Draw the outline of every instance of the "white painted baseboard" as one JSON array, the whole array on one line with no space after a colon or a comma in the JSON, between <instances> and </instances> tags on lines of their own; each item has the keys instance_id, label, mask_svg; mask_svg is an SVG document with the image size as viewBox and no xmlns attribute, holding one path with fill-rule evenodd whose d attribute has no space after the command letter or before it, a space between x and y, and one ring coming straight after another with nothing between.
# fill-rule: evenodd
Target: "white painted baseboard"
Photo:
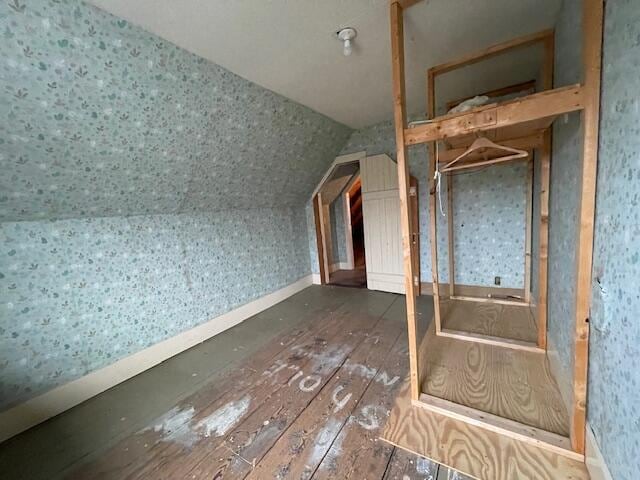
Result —
<instances>
[{"instance_id":1,"label":"white painted baseboard","mask_svg":"<svg viewBox=\"0 0 640 480\"><path fill-rule=\"evenodd\" d=\"M609 471L594 434L588 422L587 422L585 462L590 475L591 480L613 480L611 473Z\"/></svg>"},{"instance_id":2,"label":"white painted baseboard","mask_svg":"<svg viewBox=\"0 0 640 480\"><path fill-rule=\"evenodd\" d=\"M312 283L316 285L320 285L322 284L321 279L321 275L317 273L313 273L312 276Z\"/></svg>"},{"instance_id":3,"label":"white painted baseboard","mask_svg":"<svg viewBox=\"0 0 640 480\"><path fill-rule=\"evenodd\" d=\"M585 462L591 478L591 480L613 480L596 440L595 436L588 421L586 422L586 428ZM552 373L558 384L563 400L568 411L571 411L572 397L572 386L571 377L561 363L558 352L550 338L547 338L548 348L547 355Z\"/></svg>"},{"instance_id":4,"label":"white painted baseboard","mask_svg":"<svg viewBox=\"0 0 640 480\"><path fill-rule=\"evenodd\" d=\"M0 413L0 442L1 442L85 401L130 378L234 326L297 293L312 284L312 275L308 275L288 286L255 300L191 329L124 358L114 363L80 378L55 388L41 395Z\"/></svg>"}]
</instances>

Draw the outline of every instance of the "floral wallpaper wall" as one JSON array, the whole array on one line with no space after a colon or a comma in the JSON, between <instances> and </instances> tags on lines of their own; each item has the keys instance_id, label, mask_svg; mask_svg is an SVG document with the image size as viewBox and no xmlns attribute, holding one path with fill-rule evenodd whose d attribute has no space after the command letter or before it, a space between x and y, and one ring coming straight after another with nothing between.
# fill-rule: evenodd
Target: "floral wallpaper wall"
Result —
<instances>
[{"instance_id":1,"label":"floral wallpaper wall","mask_svg":"<svg viewBox=\"0 0 640 480\"><path fill-rule=\"evenodd\" d=\"M347 232L345 227L344 214L344 203L343 196L339 195L330 206L331 226L332 241L333 263L347 262L346 241Z\"/></svg>"},{"instance_id":2,"label":"floral wallpaper wall","mask_svg":"<svg viewBox=\"0 0 640 480\"><path fill-rule=\"evenodd\" d=\"M522 164L489 168L476 173L459 175L454 178L454 202L456 282L469 285L494 286L494 276L501 276L501 287L524 288L524 270L526 187L526 167ZM431 254L429 246L429 230L427 176L427 153L424 145L409 148L409 160L411 172L419 181L419 207L421 250L420 254L422 282L431 282ZM392 122L384 122L354 132L340 154L345 154L366 150L368 155L386 154L395 159L395 135ZM448 281L447 241L446 237L447 219L438 211L438 244L439 274L442 282ZM442 209L447 210L446 182L442 182Z\"/></svg>"},{"instance_id":3,"label":"floral wallpaper wall","mask_svg":"<svg viewBox=\"0 0 640 480\"><path fill-rule=\"evenodd\" d=\"M635 458L640 458L640 415L637 408L640 397L640 370L629 365L629 359L640 358L640 325L637 321L640 311L639 281L640 277L640 142L636 129L640 116L637 110L640 67L640 4L632 0L615 0L606 3L604 34L600 136L590 317L589 384L587 418L613 478L627 479L637 477ZM552 168L549 264L549 335L567 372L572 372L575 290L575 248L582 141L579 115L572 115L567 122L556 122L554 130L554 147ZM578 0L565 0L556 29L556 84L562 85L581 81L581 29L582 3Z\"/></svg>"},{"instance_id":4,"label":"floral wallpaper wall","mask_svg":"<svg viewBox=\"0 0 640 480\"><path fill-rule=\"evenodd\" d=\"M1 178L0 220L20 220L185 212L205 209L248 208L259 206L300 205L347 138L351 130L319 114L260 87L109 14L75 0L1 0L0 5L0 52L3 60L0 66L0 124L1 168L8 173Z\"/></svg>"},{"instance_id":5,"label":"floral wallpaper wall","mask_svg":"<svg viewBox=\"0 0 640 480\"><path fill-rule=\"evenodd\" d=\"M350 129L293 102L264 89L113 16L75 0L1 0L0 11L0 253L0 409L13 405L199 324L240 305L292 283L311 272L304 205L312 189L350 135Z\"/></svg>"},{"instance_id":6,"label":"floral wallpaper wall","mask_svg":"<svg viewBox=\"0 0 640 480\"><path fill-rule=\"evenodd\" d=\"M464 284L493 286L495 276L501 276L501 287L524 288L524 277L526 221L527 165L522 162L513 164L494 166L476 173L462 174L454 177L453 184L455 272L457 282ZM442 236L446 235L446 230L442 229Z\"/></svg>"},{"instance_id":7,"label":"floral wallpaper wall","mask_svg":"<svg viewBox=\"0 0 640 480\"><path fill-rule=\"evenodd\" d=\"M596 215L592 287L588 417L613 478L637 478L637 461L640 457L640 370L634 365L640 357L640 246L640 148L638 98L640 82L640 5L636 0L617 0L607 2L605 16L601 116L600 151L597 182Z\"/></svg>"},{"instance_id":8,"label":"floral wallpaper wall","mask_svg":"<svg viewBox=\"0 0 640 480\"><path fill-rule=\"evenodd\" d=\"M2 304L2 320L0 324L0 407L4 407L71 380L206 321L261 296L283 287L308 274L305 221L302 209L283 208L221 211L190 214L72 219L53 221L3 222L0 227Z\"/></svg>"},{"instance_id":9,"label":"floral wallpaper wall","mask_svg":"<svg viewBox=\"0 0 640 480\"><path fill-rule=\"evenodd\" d=\"M575 318L575 298L576 262L575 249L577 234L579 199L579 180L581 169L582 136L580 114L576 113L554 122L549 204L548 294L548 337L568 372L573 368L573 337ZM565 0L556 26L555 77L554 82L557 87L582 81L581 62L581 21L581 0Z\"/></svg>"}]
</instances>

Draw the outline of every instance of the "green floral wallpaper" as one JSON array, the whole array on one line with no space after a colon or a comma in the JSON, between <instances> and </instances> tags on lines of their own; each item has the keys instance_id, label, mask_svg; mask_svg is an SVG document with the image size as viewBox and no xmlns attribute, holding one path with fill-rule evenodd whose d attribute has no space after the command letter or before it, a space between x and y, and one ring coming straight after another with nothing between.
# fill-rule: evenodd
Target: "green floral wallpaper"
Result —
<instances>
[{"instance_id":1,"label":"green floral wallpaper","mask_svg":"<svg viewBox=\"0 0 640 480\"><path fill-rule=\"evenodd\" d=\"M573 368L573 345L575 314L575 287L577 267L575 252L578 230L579 197L582 156L581 114L575 113L553 123L553 146L551 168L549 208L548 291L548 336L568 372ZM556 27L554 83L558 87L582 81L581 35L582 16L581 12L582 0L565 0Z\"/></svg>"},{"instance_id":2,"label":"green floral wallpaper","mask_svg":"<svg viewBox=\"0 0 640 480\"><path fill-rule=\"evenodd\" d=\"M0 338L0 410L69 381L291 283L310 273L305 204L313 188L350 135L349 129L309 109L262 88L115 17L76 0L0 0Z\"/></svg>"},{"instance_id":3,"label":"green floral wallpaper","mask_svg":"<svg viewBox=\"0 0 640 480\"><path fill-rule=\"evenodd\" d=\"M349 136L349 129L310 110L262 88L119 19L74 0L3 0L0 4L0 63L0 165L5 173L0 180L0 220L22 220L184 212L206 209L249 208L257 206L299 205L324 172L327 160L334 156Z\"/></svg>"}]
</instances>

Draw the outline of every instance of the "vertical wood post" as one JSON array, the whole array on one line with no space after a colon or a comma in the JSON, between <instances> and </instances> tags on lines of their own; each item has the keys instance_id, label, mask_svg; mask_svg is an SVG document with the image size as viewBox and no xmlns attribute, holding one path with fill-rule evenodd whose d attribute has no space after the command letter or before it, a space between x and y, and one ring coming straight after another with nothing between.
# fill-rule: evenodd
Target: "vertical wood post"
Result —
<instances>
[{"instance_id":1,"label":"vertical wood post","mask_svg":"<svg viewBox=\"0 0 640 480\"><path fill-rule=\"evenodd\" d=\"M405 277L405 288L410 364L410 391L412 400L418 400L420 393L420 381L418 355L418 346L416 318L416 303L412 259L412 246L410 226L409 198L410 178L404 132L406 125L406 105L404 71L404 45L403 10L399 3L395 2L390 5L392 65L395 135L397 154L398 175L401 217L401 227L403 246L403 258Z\"/></svg>"},{"instance_id":2,"label":"vertical wood post","mask_svg":"<svg viewBox=\"0 0 640 480\"><path fill-rule=\"evenodd\" d=\"M455 296L455 269L454 230L453 213L454 215L453 200L453 178L451 175L447 175L447 216L448 238L448 259L449 291L449 297Z\"/></svg>"},{"instance_id":3,"label":"vertical wood post","mask_svg":"<svg viewBox=\"0 0 640 480\"><path fill-rule=\"evenodd\" d=\"M584 79L584 108L582 117L583 139L583 150L577 249L577 273L575 323L575 351L573 379L573 410L571 414L571 440L573 448L580 453L585 452L585 440L587 381L589 338L589 318L593 248L594 224L598 151L599 114L604 10L603 0L583 0L583 57Z\"/></svg>"},{"instance_id":4,"label":"vertical wood post","mask_svg":"<svg viewBox=\"0 0 640 480\"><path fill-rule=\"evenodd\" d=\"M532 243L532 231L533 189L533 172L534 166L533 161L533 157L530 155L527 165L526 190L526 206L525 213L526 217L525 242L525 253L524 276L524 299L526 303L531 303L531 265Z\"/></svg>"},{"instance_id":5,"label":"vertical wood post","mask_svg":"<svg viewBox=\"0 0 640 480\"><path fill-rule=\"evenodd\" d=\"M549 199L550 177L551 143L551 130L547 129L544 133L543 145L540 151L540 216L538 256L539 265L538 274L538 282L539 282L537 306L536 305L538 335L537 342L537 346L546 350L547 344L547 307L548 285L548 243L549 221Z\"/></svg>"},{"instance_id":6,"label":"vertical wood post","mask_svg":"<svg viewBox=\"0 0 640 480\"><path fill-rule=\"evenodd\" d=\"M437 217L436 200L435 183L433 179L437 166L438 159L437 154L436 142L431 142L428 146L428 152L429 166L428 170L429 204L430 240L432 267L432 289L434 305L434 320L436 333L440 333L441 329L440 302L437 250ZM435 118L435 71L431 68L428 72L427 85L427 110L428 118ZM453 295L453 290L451 290L449 295Z\"/></svg>"},{"instance_id":7,"label":"vertical wood post","mask_svg":"<svg viewBox=\"0 0 640 480\"><path fill-rule=\"evenodd\" d=\"M410 201L411 223L411 235L413 248L412 252L413 272L415 288L415 295L420 297L421 293L420 268L420 234L419 211L419 192L417 179L412 175L410 178Z\"/></svg>"},{"instance_id":8,"label":"vertical wood post","mask_svg":"<svg viewBox=\"0 0 640 480\"><path fill-rule=\"evenodd\" d=\"M540 151L541 174L540 183L540 219L539 240L538 299L536 309L537 316L536 320L538 331L537 346L546 350L547 346L547 328L548 323L547 316L548 288L548 246L549 212L550 167L552 147L552 131L551 127L544 132L543 145ZM555 33L546 36L543 41L544 53L542 76L543 90L553 89L555 50Z\"/></svg>"},{"instance_id":9,"label":"vertical wood post","mask_svg":"<svg viewBox=\"0 0 640 480\"><path fill-rule=\"evenodd\" d=\"M322 217L321 211L322 207L320 194L317 194L313 199L313 204L315 225L318 260L320 276L320 284L326 284L325 278L326 272L325 266L326 258L324 248Z\"/></svg>"}]
</instances>

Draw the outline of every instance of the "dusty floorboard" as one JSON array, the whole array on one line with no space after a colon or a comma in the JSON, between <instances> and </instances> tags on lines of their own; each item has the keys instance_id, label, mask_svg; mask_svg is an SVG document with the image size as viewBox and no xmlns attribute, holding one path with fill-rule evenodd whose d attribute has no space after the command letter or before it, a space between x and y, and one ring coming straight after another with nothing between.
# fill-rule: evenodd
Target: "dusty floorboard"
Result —
<instances>
[{"instance_id":1,"label":"dusty floorboard","mask_svg":"<svg viewBox=\"0 0 640 480\"><path fill-rule=\"evenodd\" d=\"M312 287L228 331L1 445L0 450L0 470L7 479L71 478L75 479L178 478L264 478L443 479L465 478L420 457L395 449L377 438L408 368L403 298L395 295L338 287Z\"/></svg>"}]
</instances>

